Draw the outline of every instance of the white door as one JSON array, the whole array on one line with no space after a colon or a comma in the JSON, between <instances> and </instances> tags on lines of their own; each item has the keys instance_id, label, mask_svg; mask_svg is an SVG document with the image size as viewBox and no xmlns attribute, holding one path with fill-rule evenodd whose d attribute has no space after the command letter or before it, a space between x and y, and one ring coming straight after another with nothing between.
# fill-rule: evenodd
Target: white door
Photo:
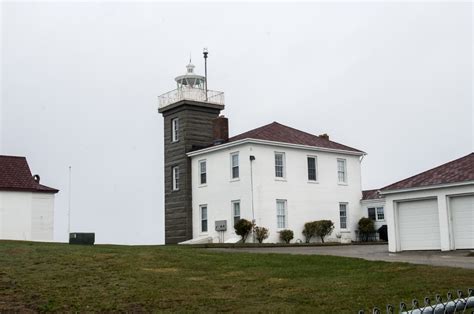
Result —
<instances>
[{"instance_id":1,"label":"white door","mask_svg":"<svg viewBox=\"0 0 474 314\"><path fill-rule=\"evenodd\" d=\"M32 210L31 233L31 240L36 241L52 241L53 239L54 226L53 197L51 194L42 194L38 193L33 195L32 202Z\"/></svg>"},{"instance_id":2,"label":"white door","mask_svg":"<svg viewBox=\"0 0 474 314\"><path fill-rule=\"evenodd\" d=\"M451 197L450 202L450 207L452 219L452 227L454 243L454 249L470 249L474 248L474 195L470 195L468 196Z\"/></svg>"},{"instance_id":3,"label":"white door","mask_svg":"<svg viewBox=\"0 0 474 314\"><path fill-rule=\"evenodd\" d=\"M398 225L400 244L400 250L433 250L440 249L440 237L438 211L436 199L430 199L428 200L422 200L402 202L398 203Z\"/></svg>"}]
</instances>

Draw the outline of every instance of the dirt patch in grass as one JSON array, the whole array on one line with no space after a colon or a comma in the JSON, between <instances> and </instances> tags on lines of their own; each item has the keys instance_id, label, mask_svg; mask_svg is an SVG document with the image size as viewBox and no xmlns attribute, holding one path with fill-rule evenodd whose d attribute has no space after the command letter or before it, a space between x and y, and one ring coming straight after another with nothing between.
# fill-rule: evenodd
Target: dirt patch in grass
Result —
<instances>
[{"instance_id":1,"label":"dirt patch in grass","mask_svg":"<svg viewBox=\"0 0 474 314\"><path fill-rule=\"evenodd\" d=\"M173 273L178 271L178 269L176 268L142 268L142 270L150 272L159 273Z\"/></svg>"},{"instance_id":2,"label":"dirt patch in grass","mask_svg":"<svg viewBox=\"0 0 474 314\"><path fill-rule=\"evenodd\" d=\"M14 255L25 254L30 252L31 250L27 248L19 247L14 247L16 248L12 248L5 251L6 254Z\"/></svg>"},{"instance_id":3,"label":"dirt patch in grass","mask_svg":"<svg viewBox=\"0 0 474 314\"><path fill-rule=\"evenodd\" d=\"M203 281L207 279L204 277L188 277L187 279L191 281Z\"/></svg>"}]
</instances>

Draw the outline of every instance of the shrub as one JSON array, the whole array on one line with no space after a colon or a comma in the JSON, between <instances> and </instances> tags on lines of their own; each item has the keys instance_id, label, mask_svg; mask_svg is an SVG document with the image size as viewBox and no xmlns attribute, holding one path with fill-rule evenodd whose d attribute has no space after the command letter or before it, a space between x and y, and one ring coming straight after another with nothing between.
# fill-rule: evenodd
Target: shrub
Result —
<instances>
[{"instance_id":1,"label":"shrub","mask_svg":"<svg viewBox=\"0 0 474 314\"><path fill-rule=\"evenodd\" d=\"M315 234L321 238L322 243L324 243L324 239L327 235L331 234L334 228L334 223L330 220L321 220L313 222L315 223Z\"/></svg>"},{"instance_id":2,"label":"shrub","mask_svg":"<svg viewBox=\"0 0 474 314\"><path fill-rule=\"evenodd\" d=\"M261 243L266 239L268 238L269 234L268 228L255 226L254 228L255 236L258 242Z\"/></svg>"},{"instance_id":3,"label":"shrub","mask_svg":"<svg viewBox=\"0 0 474 314\"><path fill-rule=\"evenodd\" d=\"M311 238L315 236L316 236L316 222L312 221L314 222L309 222L305 223L302 233L305 237L305 242L308 243L309 243Z\"/></svg>"},{"instance_id":4,"label":"shrub","mask_svg":"<svg viewBox=\"0 0 474 314\"><path fill-rule=\"evenodd\" d=\"M369 235L375 232L375 228L373 220L369 218L364 217L360 219L358 223L359 231L360 236L362 241L368 241Z\"/></svg>"},{"instance_id":5,"label":"shrub","mask_svg":"<svg viewBox=\"0 0 474 314\"><path fill-rule=\"evenodd\" d=\"M284 229L286 230L282 230L278 233L280 233L280 239L286 243L288 244L293 239L294 235L293 231L292 230Z\"/></svg>"},{"instance_id":6,"label":"shrub","mask_svg":"<svg viewBox=\"0 0 474 314\"><path fill-rule=\"evenodd\" d=\"M240 220L236 222L234 226L235 232L237 235L241 236L242 241L244 244L253 227L253 223L245 219L240 219Z\"/></svg>"}]
</instances>

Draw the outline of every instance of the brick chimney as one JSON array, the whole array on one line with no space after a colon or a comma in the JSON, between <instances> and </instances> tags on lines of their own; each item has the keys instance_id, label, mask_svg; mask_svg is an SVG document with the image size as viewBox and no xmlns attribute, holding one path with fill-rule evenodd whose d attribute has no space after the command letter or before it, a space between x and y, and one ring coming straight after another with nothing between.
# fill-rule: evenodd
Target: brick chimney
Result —
<instances>
[{"instance_id":1,"label":"brick chimney","mask_svg":"<svg viewBox=\"0 0 474 314\"><path fill-rule=\"evenodd\" d=\"M220 115L220 116L214 119L213 122L213 131L214 145L222 144L223 143L227 142L229 137L228 132L228 118L222 115Z\"/></svg>"},{"instance_id":2,"label":"brick chimney","mask_svg":"<svg viewBox=\"0 0 474 314\"><path fill-rule=\"evenodd\" d=\"M321 139L329 140L329 135L326 133L322 134L317 137L323 138Z\"/></svg>"}]
</instances>

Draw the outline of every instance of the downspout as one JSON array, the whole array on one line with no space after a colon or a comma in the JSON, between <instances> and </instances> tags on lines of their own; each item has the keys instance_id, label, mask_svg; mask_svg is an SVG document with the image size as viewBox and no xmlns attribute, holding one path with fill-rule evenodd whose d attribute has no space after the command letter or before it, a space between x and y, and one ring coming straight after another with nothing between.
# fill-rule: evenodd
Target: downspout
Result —
<instances>
[{"instance_id":1,"label":"downspout","mask_svg":"<svg viewBox=\"0 0 474 314\"><path fill-rule=\"evenodd\" d=\"M250 158L250 174L251 196L251 200L252 218L252 224L255 224L254 205L254 201L253 176L253 161L255 160L255 156L251 155L250 154L249 160ZM252 242L255 242L255 236L253 228L252 229Z\"/></svg>"}]
</instances>

